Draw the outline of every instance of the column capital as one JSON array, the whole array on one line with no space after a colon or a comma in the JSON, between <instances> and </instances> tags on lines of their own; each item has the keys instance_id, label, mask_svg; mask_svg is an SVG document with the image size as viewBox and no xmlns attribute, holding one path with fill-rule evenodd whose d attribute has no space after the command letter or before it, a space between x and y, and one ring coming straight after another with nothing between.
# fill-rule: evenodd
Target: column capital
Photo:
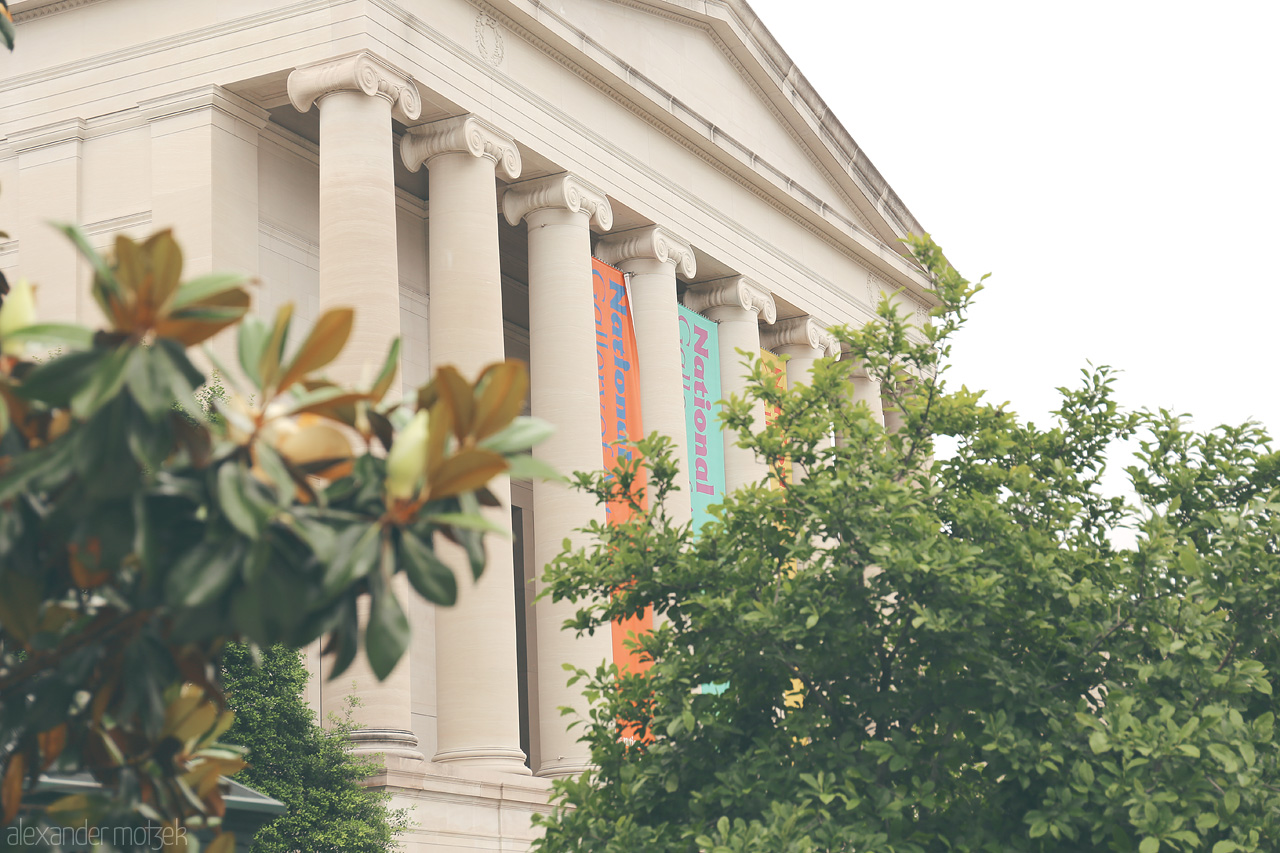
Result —
<instances>
[{"instance_id":1,"label":"column capital","mask_svg":"<svg viewBox=\"0 0 1280 853\"><path fill-rule=\"evenodd\" d=\"M450 153L468 153L477 158L487 158L500 167L510 181L518 178L522 169L521 157L513 139L474 115L464 115L410 128L401 140L400 153L405 166L411 171L417 171L435 157Z\"/></svg>"},{"instance_id":2,"label":"column capital","mask_svg":"<svg viewBox=\"0 0 1280 853\"><path fill-rule=\"evenodd\" d=\"M414 121L421 113L421 98L411 77L368 51L361 51L353 54L295 68L288 77L287 87L290 103L301 112L307 112L313 104L324 96L338 91L358 91L370 96L382 97L392 103L393 115L402 121Z\"/></svg>"},{"instance_id":3,"label":"column capital","mask_svg":"<svg viewBox=\"0 0 1280 853\"><path fill-rule=\"evenodd\" d=\"M685 293L684 304L692 310L702 313L714 308L734 306L757 313L767 324L773 324L776 320L776 305L771 294L746 276L731 276L726 278L698 284L692 287Z\"/></svg>"},{"instance_id":4,"label":"column capital","mask_svg":"<svg viewBox=\"0 0 1280 853\"><path fill-rule=\"evenodd\" d=\"M672 264L682 277L690 280L696 273L695 258L689 243L662 226L651 225L613 234L600 238L596 245L596 256L607 263L616 266L631 260L653 260Z\"/></svg>"},{"instance_id":5,"label":"column capital","mask_svg":"<svg viewBox=\"0 0 1280 853\"><path fill-rule=\"evenodd\" d=\"M569 173L563 173L519 183L509 187L502 197L502 208L507 222L514 226L536 210L555 209L586 213L589 220L594 219L598 227L606 231L612 226L612 210L605 193L577 176Z\"/></svg>"},{"instance_id":6,"label":"column capital","mask_svg":"<svg viewBox=\"0 0 1280 853\"><path fill-rule=\"evenodd\" d=\"M827 331L828 324L810 315L780 320L761 334L761 346L771 350L788 346L808 346L816 350L821 350L823 356L836 356L840 351L840 343L834 335Z\"/></svg>"}]
</instances>

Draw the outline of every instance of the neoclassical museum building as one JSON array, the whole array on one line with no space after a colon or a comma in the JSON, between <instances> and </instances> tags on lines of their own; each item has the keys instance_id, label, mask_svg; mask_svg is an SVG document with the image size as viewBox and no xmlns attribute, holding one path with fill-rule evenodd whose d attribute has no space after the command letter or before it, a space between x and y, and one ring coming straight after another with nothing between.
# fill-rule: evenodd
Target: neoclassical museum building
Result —
<instances>
[{"instance_id":1,"label":"neoclassical museum building","mask_svg":"<svg viewBox=\"0 0 1280 853\"><path fill-rule=\"evenodd\" d=\"M532 369L529 411L559 427L537 453L561 471L599 469L620 437L658 430L678 439L690 487L675 500L696 519L724 490L761 477L762 467L718 434L714 402L743 388L739 350L789 356L779 381L803 382L813 359L840 356L828 326L865 323L883 296L924 318L927 281L900 241L922 228L744 0L16 0L17 51L0 57L0 227L0 271L37 281L41 320L95 321L86 266L47 221L76 221L102 250L121 232L137 236L172 226L187 255L187 275L234 269L257 277L255 311L269 316L288 301L304 326L330 305L352 304L359 313L340 378L356 379L380 362L392 337L402 337L402 388L415 388L439 365L453 363L469 374L504 356L525 359ZM583 771L588 757L558 709L582 703L566 683L565 663L591 667L622 654L608 635L580 639L560 630L567 608L534 601L539 569L599 511L591 498L556 484L513 481L496 490L510 501L514 548L494 539L486 574L447 610L411 600L412 651L382 684L358 666L333 682L313 678L308 699L324 714L357 695L357 749L385 754L385 771L372 780L413 812L402 846L413 851L525 850L534 835L530 815L546 809L551 780ZM849 391L880 412L879 388L857 376Z\"/></svg>"}]
</instances>

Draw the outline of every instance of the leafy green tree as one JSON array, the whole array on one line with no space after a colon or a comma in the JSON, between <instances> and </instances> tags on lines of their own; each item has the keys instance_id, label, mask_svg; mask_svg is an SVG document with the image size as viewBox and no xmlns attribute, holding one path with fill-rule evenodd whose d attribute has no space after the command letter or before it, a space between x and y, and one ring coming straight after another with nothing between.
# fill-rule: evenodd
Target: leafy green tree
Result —
<instances>
[{"instance_id":1,"label":"leafy green tree","mask_svg":"<svg viewBox=\"0 0 1280 853\"><path fill-rule=\"evenodd\" d=\"M236 779L284 802L289 811L262 828L253 838L254 853L290 853L301 849L315 853L374 853L394 849L396 835L408 826L407 812L388 809L389 795L360 785L380 764L374 757L358 758L349 752L350 719L332 719L328 728L320 726L302 696L309 674L298 651L280 645L261 650L259 661L245 645L229 645L222 659L222 681L235 721L222 738L224 742L245 747L248 765Z\"/></svg>"},{"instance_id":2,"label":"leafy green tree","mask_svg":"<svg viewBox=\"0 0 1280 853\"><path fill-rule=\"evenodd\" d=\"M0 828L18 821L109 828L152 821L176 835L188 826L221 829L223 777L240 769L242 756L217 740L232 723L215 667L228 642L299 648L324 637L334 674L344 671L362 648L376 677L386 677L409 644L409 623L392 589L393 575L402 571L418 594L443 606L454 603L457 580L431 547L437 533L461 545L476 576L483 570L486 521L479 509L496 501L484 486L495 475L531 476L541 470L523 450L548 432L542 423L517 417L529 379L518 361L491 365L472 383L447 365L405 401L387 396L395 382L398 341L369 385L345 388L322 374L339 357L353 326L351 309L326 310L303 341L290 347L291 306L282 307L271 324L248 315L249 297L240 276L213 274L182 283L182 251L167 231L139 243L119 236L111 262L98 255L74 227L65 229L95 271L92 292L107 325L97 330L62 324L35 324L32 285L22 280L0 288ZM216 417L173 402L192 399L207 381L187 352L219 332L237 326L239 367L248 385L228 400L212 400ZM23 805L25 797L48 769L92 774L101 791L64 797L36 815ZM235 840L220 832L210 850L225 853ZM357 600L370 597L368 620L357 618ZM27 356L63 348L39 363Z\"/></svg>"},{"instance_id":3,"label":"leafy green tree","mask_svg":"<svg viewBox=\"0 0 1280 853\"><path fill-rule=\"evenodd\" d=\"M580 603L574 626L590 632L651 605L663 618L637 645L654 663L646 674L623 674L610 667L575 674L595 704L583 731L598 770L556 786L561 810L545 819L540 851L798 851L917 853L949 851L1271 851L1280 849L1280 779L1270 681L1280 646L1274 629L1280 584L1277 458L1257 424L1195 432L1169 412L1124 412L1113 399L1110 370L1088 369L1081 387L1061 390L1061 405L1048 427L1035 426L965 388L949 389L942 380L951 339L979 289L953 272L932 242L912 244L932 276L940 307L920 342L886 302L873 325L838 332L848 351L882 384L903 425L889 433L848 396L849 362L818 363L809 385L781 392L758 371L754 396L782 410L775 426L753 435L748 400L729 404L726 425L782 475L784 456L802 463L807 477L775 489L764 483L730 495L702 531L637 506L626 524L592 527L598 546L563 556L547 571L553 597ZM1133 505L1100 488L1109 445L1138 437ZM664 439L640 444L648 463L651 507L674 485ZM628 494L635 467L606 477L579 475L602 498ZM949 455L934 450L941 435L956 447Z\"/></svg>"}]
</instances>

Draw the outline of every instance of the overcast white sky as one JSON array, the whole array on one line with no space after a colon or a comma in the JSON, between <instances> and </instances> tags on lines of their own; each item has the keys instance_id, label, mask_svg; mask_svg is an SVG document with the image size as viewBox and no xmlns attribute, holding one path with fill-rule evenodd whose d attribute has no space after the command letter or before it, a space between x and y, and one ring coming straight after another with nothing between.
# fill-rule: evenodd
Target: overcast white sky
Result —
<instances>
[{"instance_id":1,"label":"overcast white sky","mask_svg":"<svg viewBox=\"0 0 1280 853\"><path fill-rule=\"evenodd\" d=\"M1041 422L1055 405L1054 386L1074 384L1086 360L1122 368L1118 398L1126 407L1165 407L1194 414L1198 427L1253 418L1280 433L1276 324L1280 314L1280 148L1277 131L1280 121L1280 2L1076 2L1065 4L971 0L748 0L758 14L956 267L970 279L992 272L969 327L955 345L951 381L985 389L995 401L1009 400L1020 414Z\"/></svg>"}]
</instances>

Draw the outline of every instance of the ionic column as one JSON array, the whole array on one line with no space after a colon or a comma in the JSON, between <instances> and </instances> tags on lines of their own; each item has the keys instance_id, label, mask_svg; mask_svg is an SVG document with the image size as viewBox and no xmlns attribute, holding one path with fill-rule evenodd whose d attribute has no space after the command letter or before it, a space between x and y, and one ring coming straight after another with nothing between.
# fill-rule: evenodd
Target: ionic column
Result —
<instances>
[{"instance_id":1,"label":"ionic column","mask_svg":"<svg viewBox=\"0 0 1280 853\"><path fill-rule=\"evenodd\" d=\"M646 432L656 431L670 438L673 444L673 457L682 473L687 467L684 402L676 277L677 271L687 280L694 276L696 269L694 255L688 243L661 227L655 225L603 237L596 244L596 256L630 274L631 306L638 353L641 402ZM666 511L678 525L691 518L690 486L684 477L678 475L675 481L681 490L668 494Z\"/></svg>"},{"instance_id":2,"label":"ionic column","mask_svg":"<svg viewBox=\"0 0 1280 853\"><path fill-rule=\"evenodd\" d=\"M384 358L391 338L399 334L399 293L396 238L396 207L393 178L392 116L411 121L420 113L420 98L411 79L372 54L363 52L298 68L289 75L287 87L291 103L302 112L315 104L320 108L319 229L320 244L319 309L343 305L356 306L355 327L341 359L330 371L335 378L348 383L367 382ZM410 666L407 653L388 677L379 683L361 656L336 684L323 685L322 702L325 714L346 712L346 694L354 694L361 703L352 714L359 728L352 736L357 752L383 753L389 770L419 768L423 760L411 722ZM403 598L406 588L399 582L396 593ZM345 691L340 685L354 681L354 688ZM362 602L362 620L367 613L367 602Z\"/></svg>"},{"instance_id":3,"label":"ionic column","mask_svg":"<svg viewBox=\"0 0 1280 853\"><path fill-rule=\"evenodd\" d=\"M334 378L347 382L368 381L384 360L390 340L399 334L399 287L396 244L396 209L393 170L392 116L406 122L418 118L422 100L411 78L367 51L295 69L288 78L288 93L293 106L304 113L315 103L320 111L319 206L319 307L356 306L355 325L340 363L332 371Z\"/></svg>"},{"instance_id":4,"label":"ionic column","mask_svg":"<svg viewBox=\"0 0 1280 853\"><path fill-rule=\"evenodd\" d=\"M882 426L886 423L881 396L881 386L879 380L871 376L864 365L855 365L850 375L851 389L851 398L854 405L865 404L870 411L874 420Z\"/></svg>"},{"instance_id":5,"label":"ionic column","mask_svg":"<svg viewBox=\"0 0 1280 853\"><path fill-rule=\"evenodd\" d=\"M551 438L534 448L534 454L562 473L599 470L603 465L599 417L599 396L589 222L607 231L612 221L612 211L604 193L571 174L562 174L514 185L503 196L503 211L512 226L524 219L528 228L531 413L552 423L558 428ZM590 767L588 747L577 742L578 731L565 728L570 720L560 714L559 707L573 707L585 720L587 707L577 687L568 687L564 663L592 670L611 656L611 638L607 630L579 639L561 626L577 610L573 605L543 600L537 604L540 749L539 777L576 776ZM593 497L558 483L533 482L535 559L540 568L558 556L567 537L575 549L587 545L586 538L575 530L605 516Z\"/></svg>"},{"instance_id":6,"label":"ionic column","mask_svg":"<svg viewBox=\"0 0 1280 853\"><path fill-rule=\"evenodd\" d=\"M819 358L833 356L839 353L839 341L827 330L828 324L811 316L807 315L781 320L761 333L762 346L789 359L786 364L788 387L810 383L812 367ZM796 482L803 480L805 473L803 467L798 463L792 462L792 480Z\"/></svg>"},{"instance_id":7,"label":"ionic column","mask_svg":"<svg viewBox=\"0 0 1280 853\"><path fill-rule=\"evenodd\" d=\"M727 399L733 396L746 397L749 381L742 363L745 357L754 360L759 358L760 342L759 319L771 325L776 319L776 307L771 294L743 276L733 276L697 285L686 291L684 302L686 306L719 323L719 346L722 380L722 397ZM725 443L726 492L731 492L743 486L760 482L767 475L767 463L756 457L754 450L738 447L736 440L728 439ZM758 429L764 429L764 406L756 401L754 418Z\"/></svg>"},{"instance_id":8,"label":"ionic column","mask_svg":"<svg viewBox=\"0 0 1280 853\"><path fill-rule=\"evenodd\" d=\"M411 128L401 141L401 156L410 171L427 165L431 214L428 226L430 308L428 341L432 366L454 364L467 378L474 378L485 365L505 359L495 171L497 166L509 180L518 177L522 165L514 141L474 116L464 116ZM486 569L474 586L462 582L456 605L436 610L437 761L487 767L528 775L520 743L513 562L510 541L495 537L488 544ZM502 505L485 511L488 519L510 533L510 482L504 476L489 483ZM461 580L470 574L465 553L437 538L440 555Z\"/></svg>"}]
</instances>

